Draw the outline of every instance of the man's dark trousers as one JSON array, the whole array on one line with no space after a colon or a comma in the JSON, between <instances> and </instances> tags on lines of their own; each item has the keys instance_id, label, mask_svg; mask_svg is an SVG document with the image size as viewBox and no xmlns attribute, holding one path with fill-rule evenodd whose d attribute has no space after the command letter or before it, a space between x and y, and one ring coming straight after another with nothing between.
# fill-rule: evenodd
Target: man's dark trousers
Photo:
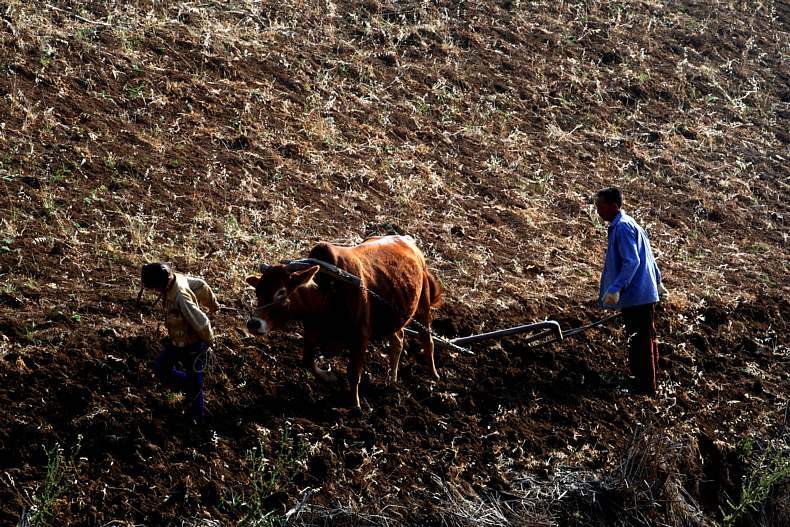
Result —
<instances>
[{"instance_id":1,"label":"man's dark trousers","mask_svg":"<svg viewBox=\"0 0 790 527\"><path fill-rule=\"evenodd\" d=\"M622 310L626 331L628 338L629 366L631 374L635 377L637 390L650 395L656 394L657 386L658 352L654 319L656 303L629 307Z\"/></svg>"}]
</instances>

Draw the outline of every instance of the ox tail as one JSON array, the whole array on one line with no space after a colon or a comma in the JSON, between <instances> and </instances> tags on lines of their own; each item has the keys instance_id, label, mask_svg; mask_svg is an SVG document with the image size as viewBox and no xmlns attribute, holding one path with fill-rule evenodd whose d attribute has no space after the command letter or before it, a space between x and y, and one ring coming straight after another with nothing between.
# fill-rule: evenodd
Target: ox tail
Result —
<instances>
[{"instance_id":1,"label":"ox tail","mask_svg":"<svg viewBox=\"0 0 790 527\"><path fill-rule=\"evenodd\" d=\"M442 287L439 281L433 274L426 270L425 273L427 277L429 286L429 295L428 295L431 307L439 307L442 303Z\"/></svg>"}]
</instances>

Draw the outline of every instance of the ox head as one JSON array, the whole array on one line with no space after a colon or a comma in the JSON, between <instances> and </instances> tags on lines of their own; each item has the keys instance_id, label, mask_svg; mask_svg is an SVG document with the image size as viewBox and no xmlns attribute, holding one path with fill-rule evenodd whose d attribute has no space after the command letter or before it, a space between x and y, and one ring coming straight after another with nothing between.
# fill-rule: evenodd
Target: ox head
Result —
<instances>
[{"instance_id":1,"label":"ox head","mask_svg":"<svg viewBox=\"0 0 790 527\"><path fill-rule=\"evenodd\" d=\"M289 321L293 314L291 310L293 296L299 289L308 285L319 270L319 266L315 265L299 270L290 270L284 265L265 266L261 265L261 277L253 276L247 277L246 282L255 289L258 304L253 316L246 323L248 329L252 334L265 335L270 331L282 327Z\"/></svg>"}]
</instances>

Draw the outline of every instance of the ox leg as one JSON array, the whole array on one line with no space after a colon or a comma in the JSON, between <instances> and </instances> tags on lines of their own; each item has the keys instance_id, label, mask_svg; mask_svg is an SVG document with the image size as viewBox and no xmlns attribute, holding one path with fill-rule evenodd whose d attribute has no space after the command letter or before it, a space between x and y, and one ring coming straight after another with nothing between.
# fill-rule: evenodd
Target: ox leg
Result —
<instances>
[{"instance_id":1,"label":"ox leg","mask_svg":"<svg viewBox=\"0 0 790 527\"><path fill-rule=\"evenodd\" d=\"M431 373L436 380L439 380L439 375L436 369L434 355L434 343L431 334L427 332L420 332L419 338L420 338L421 345L424 351L426 360L430 369ZM425 327L429 327L427 323Z\"/></svg>"},{"instance_id":2,"label":"ox leg","mask_svg":"<svg viewBox=\"0 0 790 527\"><path fill-rule=\"evenodd\" d=\"M359 393L359 386L361 382L361 378L367 346L367 338L364 338L358 343L352 346L351 353L347 374L353 402L357 408L361 408Z\"/></svg>"},{"instance_id":3,"label":"ox leg","mask_svg":"<svg viewBox=\"0 0 790 527\"><path fill-rule=\"evenodd\" d=\"M389 355L390 377L391 382L397 383L398 379L398 373L399 363L403 348L404 336L404 332L402 328L391 336L389 342Z\"/></svg>"},{"instance_id":4,"label":"ox leg","mask_svg":"<svg viewBox=\"0 0 790 527\"><path fill-rule=\"evenodd\" d=\"M426 292L429 291L429 284L426 276L423 286L423 293L420 298L418 308L414 318L423 325L424 329L419 329L419 339L425 355L426 361L434 378L439 381L439 375L436 369L434 355L434 343L429 329L432 321L430 299Z\"/></svg>"}]
</instances>

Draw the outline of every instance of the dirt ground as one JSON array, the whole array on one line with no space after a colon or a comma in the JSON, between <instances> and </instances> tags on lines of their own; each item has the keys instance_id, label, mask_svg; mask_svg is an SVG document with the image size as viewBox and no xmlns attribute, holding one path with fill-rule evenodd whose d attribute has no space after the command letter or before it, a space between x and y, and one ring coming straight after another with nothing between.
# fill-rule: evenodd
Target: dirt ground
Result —
<instances>
[{"instance_id":1,"label":"dirt ground","mask_svg":"<svg viewBox=\"0 0 790 527\"><path fill-rule=\"evenodd\" d=\"M726 521L761 452L790 456L786 426L790 372L789 188L790 12L782 2L356 2L135 2L0 2L0 447L0 524L16 524L25 514L51 525L268 525L286 521L308 525L712 525ZM612 183L623 188L627 209L648 231L671 297L659 306L660 390L655 399L629 393L623 328L615 322L560 343L534 350L517 337L473 345L474 356L438 349L439 382L432 380L414 343L408 345L398 385L387 384L386 362L373 345L361 389L362 411L350 409L345 387L321 385L300 367L300 327L262 340L244 330L252 295L243 280L262 263L301 256L320 239L350 245L371 234L406 233L416 238L445 289L445 304L435 312L434 331L450 338L552 318L568 330L605 316L595 302L607 235L591 204L596 190ZM208 280L226 307L211 319L218 336L206 377L207 424L196 427L184 416L185 401L156 382L151 367L165 332L152 293L136 304L140 265L161 260ZM789 516L787 477L733 524L782 526ZM324 360L344 372L344 356Z\"/></svg>"}]
</instances>

